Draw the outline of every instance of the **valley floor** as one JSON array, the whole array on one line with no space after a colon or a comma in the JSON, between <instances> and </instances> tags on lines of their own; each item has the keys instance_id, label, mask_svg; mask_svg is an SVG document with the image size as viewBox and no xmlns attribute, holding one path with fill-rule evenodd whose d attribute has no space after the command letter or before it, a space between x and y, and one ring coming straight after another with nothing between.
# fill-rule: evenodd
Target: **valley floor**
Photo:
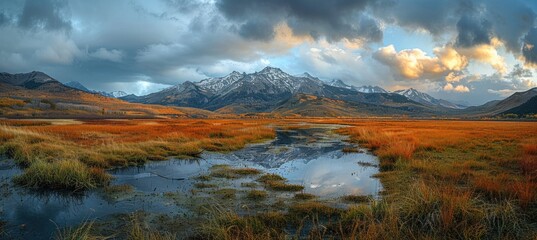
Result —
<instances>
[{"instance_id":1,"label":"valley floor","mask_svg":"<svg viewBox=\"0 0 537 240\"><path fill-rule=\"evenodd\" d=\"M165 160L169 157L194 158L206 151L229 152L243 148L247 144L260 142L275 138L275 128L293 130L310 127L317 124L338 124L347 125L334 131L347 136L353 145L342 150L346 152L360 151L359 146L369 149L379 158L380 173L376 175L383 184L383 191L380 198L369 198L365 196L347 196L351 204L342 208L329 204L311 195L300 193L301 186L286 183L280 176L260 173L252 169L222 167L213 169L212 177L225 178L237 178L260 175L253 180L267 188L293 192L296 201L288 203L272 203L263 213L241 214L212 202L190 237L201 239L281 239L292 238L323 239L327 238L360 239L533 239L537 236L537 122L521 122L337 119L210 120L202 119L162 120L96 120L64 121L0 120L0 150L25 170L12 181L25 188L52 191L85 191L89 189L108 187L109 191L124 191L130 187L109 188L110 176L106 169L143 164L149 161ZM134 213L124 218L125 224L114 237L136 239L172 239L176 237L177 226L189 221L178 217L160 216L147 225L148 213ZM61 230L58 239L97 239L112 234L103 229L103 223L89 221L77 228ZM273 192L251 190L244 198L262 202ZM200 189L213 188L202 180L198 183ZM220 189L223 197L235 195ZM3 225L0 220L0 234Z\"/></svg>"}]
</instances>

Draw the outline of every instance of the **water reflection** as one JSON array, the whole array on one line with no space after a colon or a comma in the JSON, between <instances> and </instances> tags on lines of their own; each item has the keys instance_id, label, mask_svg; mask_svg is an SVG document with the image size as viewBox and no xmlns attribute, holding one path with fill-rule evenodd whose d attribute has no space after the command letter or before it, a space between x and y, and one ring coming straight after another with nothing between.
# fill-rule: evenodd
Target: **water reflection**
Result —
<instances>
[{"instance_id":1,"label":"water reflection","mask_svg":"<svg viewBox=\"0 0 537 240\"><path fill-rule=\"evenodd\" d=\"M252 167L284 176L289 182L305 185L305 192L314 194L326 199L351 194L377 195L381 187L379 181L371 176L378 173L376 158L370 154L360 153L343 154L340 150L347 145L340 136L329 134L330 129L322 128L314 128L289 131L278 131L276 140L265 144L257 144L232 153L204 153L201 159L193 160L172 159L167 161L149 163L144 166L112 170L109 172L115 176L114 184L128 184L134 186L135 193L124 198L112 199L105 197L101 191L91 191L81 195L75 195L68 193L58 193L30 191L13 186L11 180L12 176L20 174L20 170L13 166L13 161L0 161L0 183L10 190L1 196L0 211L0 218L8 223L7 233L16 238L31 239L49 239L58 226L62 227L76 225L87 219L104 218L117 213L127 213L139 210L167 213L182 213L189 210L184 207L174 204L161 195L165 192L181 192L189 195L195 182L194 177L208 172L211 166L217 164L227 164L239 167Z\"/></svg>"}]
</instances>

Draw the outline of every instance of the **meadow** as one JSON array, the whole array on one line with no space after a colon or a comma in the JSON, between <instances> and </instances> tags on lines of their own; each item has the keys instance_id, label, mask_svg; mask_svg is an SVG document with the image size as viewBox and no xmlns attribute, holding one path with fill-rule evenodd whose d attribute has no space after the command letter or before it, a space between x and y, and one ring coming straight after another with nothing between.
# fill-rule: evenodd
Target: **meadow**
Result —
<instances>
[{"instance_id":1,"label":"meadow","mask_svg":"<svg viewBox=\"0 0 537 240\"><path fill-rule=\"evenodd\" d=\"M234 120L189 120L82 121L78 124L62 125L39 121L3 120L0 129L0 151L13 158L26 170L14 180L23 187L35 188L82 190L106 186L110 179L104 169L141 164L151 160L164 160L170 156L193 158L205 151L232 151L253 143L275 138L274 126L289 130L302 128L317 124L345 124L336 133L349 136L348 141L368 149L379 158L380 173L376 176L381 180L384 189L379 199L362 196L347 196L342 199L350 204L345 209L319 200L313 195L300 192L303 186L287 184L281 176L261 173L254 169L235 169L224 166L214 167L210 175L200 177L199 189L218 188L205 181L211 178L236 178L259 175L255 184L262 184L268 191L252 190L244 197L250 201L262 202L276 191L295 191L294 201L279 204L266 212L245 215L214 205L199 223L193 239L438 239L535 239L537 235L537 122L450 121L444 120L324 119ZM134 214L125 235L133 239L173 239L172 224L159 226L158 231L148 226L141 226ZM99 231L92 230L93 222L88 222L78 228L61 231L58 239L99 239ZM235 191L220 189L223 196L234 197ZM357 149L341 149L346 152L360 151Z\"/></svg>"},{"instance_id":2,"label":"meadow","mask_svg":"<svg viewBox=\"0 0 537 240\"><path fill-rule=\"evenodd\" d=\"M204 151L231 151L239 149L247 144L274 138L275 134L273 129L266 126L267 122L232 120L213 120L209 121L197 120L103 120L85 121L72 124L64 124L60 121L49 121L2 120L0 124L0 152L15 160L17 164L24 168L24 173L14 179L21 185L29 188L52 189L75 191L86 190L107 185L110 180L110 175L104 171L111 168L140 165L148 161L154 161L165 160L169 157L190 158L196 158Z\"/></svg>"}]
</instances>

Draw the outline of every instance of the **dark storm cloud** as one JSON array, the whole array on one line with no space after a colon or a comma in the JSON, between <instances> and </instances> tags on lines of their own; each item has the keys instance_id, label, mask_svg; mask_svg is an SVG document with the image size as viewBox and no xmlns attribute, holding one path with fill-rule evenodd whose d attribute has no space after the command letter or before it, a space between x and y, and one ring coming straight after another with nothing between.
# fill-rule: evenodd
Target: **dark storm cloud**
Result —
<instances>
[{"instance_id":1,"label":"dark storm cloud","mask_svg":"<svg viewBox=\"0 0 537 240\"><path fill-rule=\"evenodd\" d=\"M8 23L10 19L2 12L0 12L0 26L1 26Z\"/></svg>"},{"instance_id":2,"label":"dark storm cloud","mask_svg":"<svg viewBox=\"0 0 537 240\"><path fill-rule=\"evenodd\" d=\"M537 63L537 28L533 28L524 38L524 44L522 50L522 54L527 64L536 65Z\"/></svg>"},{"instance_id":3,"label":"dark storm cloud","mask_svg":"<svg viewBox=\"0 0 537 240\"><path fill-rule=\"evenodd\" d=\"M461 5L461 1L455 0L437 0L433 1L427 0L380 0L371 5L376 17L382 19L388 23L395 24L412 30L417 29L423 29L434 35L438 35L444 33L446 30L454 27L453 23L457 21L457 19L454 15L462 9L469 6Z\"/></svg>"},{"instance_id":4,"label":"dark storm cloud","mask_svg":"<svg viewBox=\"0 0 537 240\"><path fill-rule=\"evenodd\" d=\"M491 24L487 20L465 15L458 21L457 26L458 34L456 42L456 46L467 47L471 47L476 45L485 44L490 44L492 35L491 30Z\"/></svg>"},{"instance_id":5,"label":"dark storm cloud","mask_svg":"<svg viewBox=\"0 0 537 240\"><path fill-rule=\"evenodd\" d=\"M273 30L276 25L282 22L286 22L296 35L309 35L315 38L325 37L330 41L337 41L343 38L354 39L358 38L370 41L380 41L382 38L382 33L378 22L371 18L366 17L361 14L365 9L369 1L367 0L348 0L336 1L314 0L273 0L269 1L261 0L221 0L217 3L217 7L224 16L228 19L239 24L239 32L243 37L257 39L270 40L274 37Z\"/></svg>"},{"instance_id":6,"label":"dark storm cloud","mask_svg":"<svg viewBox=\"0 0 537 240\"><path fill-rule=\"evenodd\" d=\"M53 0L27 0L24 5L22 13L19 18L18 23L20 27L27 28L41 28L51 30L71 30L71 23L69 20L65 20L62 16L62 9L66 3L64 2Z\"/></svg>"},{"instance_id":7,"label":"dark storm cloud","mask_svg":"<svg viewBox=\"0 0 537 240\"><path fill-rule=\"evenodd\" d=\"M427 0L380 0L370 5L374 16L381 19L385 22L403 27L410 30L423 29L440 39L446 33L456 34L457 38L453 44L459 47L471 47L481 44L489 44L493 38L497 38L503 42L507 50L517 56L521 54L523 39L531 29L535 26L537 17L537 5L535 1L521 0L437 0L433 1Z\"/></svg>"},{"instance_id":8,"label":"dark storm cloud","mask_svg":"<svg viewBox=\"0 0 537 240\"><path fill-rule=\"evenodd\" d=\"M258 20L250 20L245 23L240 27L239 34L244 37L248 39L259 40L268 40L273 39L275 35L274 29L274 23L268 21Z\"/></svg>"}]
</instances>

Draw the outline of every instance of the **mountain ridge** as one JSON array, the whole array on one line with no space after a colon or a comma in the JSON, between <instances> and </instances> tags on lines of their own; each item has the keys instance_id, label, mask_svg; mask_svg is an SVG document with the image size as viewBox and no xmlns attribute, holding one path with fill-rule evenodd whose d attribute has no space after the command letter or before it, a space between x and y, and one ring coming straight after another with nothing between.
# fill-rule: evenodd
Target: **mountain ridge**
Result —
<instances>
[{"instance_id":1,"label":"mountain ridge","mask_svg":"<svg viewBox=\"0 0 537 240\"><path fill-rule=\"evenodd\" d=\"M493 101L480 106L463 109L456 109L443 106L444 102L411 88L394 92L380 93L365 93L358 91L341 81L324 82L308 73L293 76L277 68L267 67L261 71L247 74L235 71L221 78L210 78L195 82L188 81L145 96L125 95L125 93L110 93L119 95L119 99L136 103L153 104L209 110L221 113L246 114L272 114L276 116L338 116L397 116L432 117L438 116L470 118L488 116L495 116L508 113L532 114L535 110L533 105L537 98L537 88L515 93L503 100ZM43 72L35 72L14 74L0 73L0 97L14 97L20 99L26 99L41 95L56 102L62 103L64 107L85 109L92 108L95 113L98 109L82 106L93 101L109 101L106 95L88 89L78 82L70 82L63 84ZM105 109L107 105L97 104ZM121 101L114 104L123 106ZM122 111L128 111L121 106Z\"/></svg>"}]
</instances>

